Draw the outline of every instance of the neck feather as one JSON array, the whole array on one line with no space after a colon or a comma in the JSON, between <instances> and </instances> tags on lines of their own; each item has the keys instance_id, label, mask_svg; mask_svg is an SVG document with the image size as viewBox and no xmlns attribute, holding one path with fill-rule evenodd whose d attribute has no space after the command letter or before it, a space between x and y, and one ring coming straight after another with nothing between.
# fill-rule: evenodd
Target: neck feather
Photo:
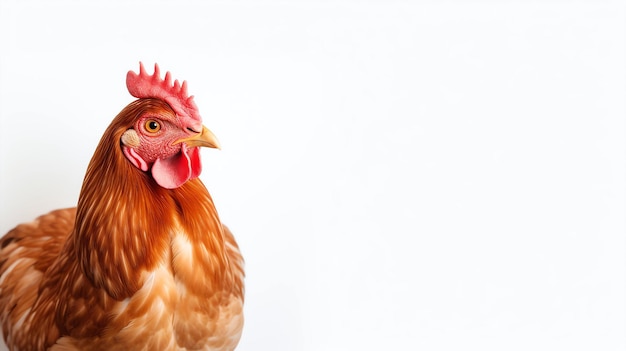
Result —
<instances>
[{"instance_id":1,"label":"neck feather","mask_svg":"<svg viewBox=\"0 0 626 351\"><path fill-rule=\"evenodd\" d=\"M120 147L120 139L125 128L117 128L113 122L100 142L88 167L78 203L75 229L73 233L74 247L83 272L96 287L103 288L112 296L119 300L129 297L141 288L145 275L170 257L172 235L178 231L186 233L192 245L206 248L212 257L197 257L209 272L203 273L218 277L225 270L226 264L223 230L211 198L206 189L198 179L190 181L179 188L170 190L159 187L147 172L142 172L133 166L124 157Z\"/></svg>"}]
</instances>

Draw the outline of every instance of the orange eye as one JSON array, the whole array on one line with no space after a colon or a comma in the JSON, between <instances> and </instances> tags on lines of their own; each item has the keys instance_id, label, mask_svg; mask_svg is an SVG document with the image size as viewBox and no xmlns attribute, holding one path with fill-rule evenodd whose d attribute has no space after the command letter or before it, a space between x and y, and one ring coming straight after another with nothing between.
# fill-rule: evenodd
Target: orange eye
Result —
<instances>
[{"instance_id":1,"label":"orange eye","mask_svg":"<svg viewBox=\"0 0 626 351\"><path fill-rule=\"evenodd\" d=\"M161 127L160 123L155 120L151 119L146 121L144 126L145 126L146 131L151 132L149 133L154 133L158 132L161 128Z\"/></svg>"}]
</instances>

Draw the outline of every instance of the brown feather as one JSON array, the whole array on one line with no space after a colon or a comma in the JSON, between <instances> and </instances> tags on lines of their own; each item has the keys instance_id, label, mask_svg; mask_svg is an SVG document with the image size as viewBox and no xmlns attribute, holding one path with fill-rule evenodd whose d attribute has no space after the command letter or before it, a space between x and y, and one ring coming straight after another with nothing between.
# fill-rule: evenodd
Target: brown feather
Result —
<instances>
[{"instance_id":1,"label":"brown feather","mask_svg":"<svg viewBox=\"0 0 626 351\"><path fill-rule=\"evenodd\" d=\"M31 350L155 350L182 349L233 350L239 340L243 321L243 261L233 235L220 221L211 197L200 180L191 180L179 188L170 190L159 187L149 175L134 168L124 157L120 149L120 137L142 113L173 114L171 107L158 99L140 99L127 106L113 121L103 136L88 167L76 209L59 210L40 217L33 223L20 225L8 233L0 242L0 296L1 320L5 339L10 349Z\"/></svg>"}]
</instances>

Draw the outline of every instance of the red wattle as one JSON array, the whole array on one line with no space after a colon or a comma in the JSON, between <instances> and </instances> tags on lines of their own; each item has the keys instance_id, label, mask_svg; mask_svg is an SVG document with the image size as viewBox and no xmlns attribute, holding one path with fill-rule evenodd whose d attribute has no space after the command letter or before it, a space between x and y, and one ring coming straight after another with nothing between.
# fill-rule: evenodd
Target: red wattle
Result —
<instances>
[{"instance_id":1,"label":"red wattle","mask_svg":"<svg viewBox=\"0 0 626 351\"><path fill-rule=\"evenodd\" d=\"M159 185L167 189L173 189L178 187L185 183L190 178L190 164L188 156L182 151L166 159L157 159L154 163L151 170L152 176Z\"/></svg>"},{"instance_id":2,"label":"red wattle","mask_svg":"<svg viewBox=\"0 0 626 351\"><path fill-rule=\"evenodd\" d=\"M201 171L201 165L199 152L199 148L195 147L191 149L187 149L186 145L182 145L180 152L166 159L157 159L154 163L151 170L152 175L155 180L160 186L168 189L172 189L180 187L187 181L198 177Z\"/></svg>"},{"instance_id":3,"label":"red wattle","mask_svg":"<svg viewBox=\"0 0 626 351\"><path fill-rule=\"evenodd\" d=\"M191 170L190 179L194 179L198 177L200 174L202 169L201 165L200 156L200 149L199 147L195 147L191 149L190 149L188 153L188 155L190 159L190 164Z\"/></svg>"}]
</instances>

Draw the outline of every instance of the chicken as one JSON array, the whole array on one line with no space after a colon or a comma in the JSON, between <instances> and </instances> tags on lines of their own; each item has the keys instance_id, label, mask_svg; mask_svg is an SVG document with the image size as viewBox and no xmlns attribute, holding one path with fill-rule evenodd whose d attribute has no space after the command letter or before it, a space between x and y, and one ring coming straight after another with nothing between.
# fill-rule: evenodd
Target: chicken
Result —
<instances>
[{"instance_id":1,"label":"chicken","mask_svg":"<svg viewBox=\"0 0 626 351\"><path fill-rule=\"evenodd\" d=\"M221 223L210 195L198 177L201 171L199 147L220 148L216 137L204 126L192 97L187 96L186 82L172 81L169 71L162 80L157 64L153 75L148 75L140 62L139 75L129 70L126 81L129 92L138 99L126 106L115 118L106 130L88 166L76 208L56 210L37 218L34 222L19 225L0 239L0 306L3 335L10 350L233 350L238 343L243 327L244 274L242 255L229 229Z\"/></svg>"}]
</instances>

